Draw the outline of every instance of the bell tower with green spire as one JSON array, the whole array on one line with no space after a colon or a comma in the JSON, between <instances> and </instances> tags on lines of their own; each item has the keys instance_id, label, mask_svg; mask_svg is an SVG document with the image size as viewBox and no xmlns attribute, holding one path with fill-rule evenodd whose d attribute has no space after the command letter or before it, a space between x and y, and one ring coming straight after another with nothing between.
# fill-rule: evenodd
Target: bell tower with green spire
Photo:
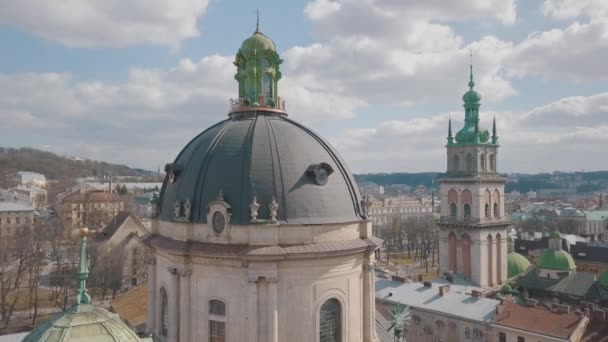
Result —
<instances>
[{"instance_id":1,"label":"bell tower with green spire","mask_svg":"<svg viewBox=\"0 0 608 342\"><path fill-rule=\"evenodd\" d=\"M480 125L479 111L481 96L475 89L473 67L471 62L468 86L469 90L463 95L465 113L463 126L453 137L451 117L448 123L447 150L447 173L440 179L441 197L440 243L440 274L447 272L455 275L483 288L491 288L504 283L507 273L507 228L510 224L504 213L504 187L507 180L500 176L497 169L498 143L495 119L493 123L492 135Z\"/></svg>"},{"instance_id":2,"label":"bell tower with green spire","mask_svg":"<svg viewBox=\"0 0 608 342\"><path fill-rule=\"evenodd\" d=\"M232 102L233 111L241 107L261 107L279 110L284 110L284 103L278 96L278 82L282 77L279 66L283 62L276 51L276 47L273 41L260 31L259 15L258 13L256 28L252 36L243 41L241 47L237 53L234 64L237 68L237 72L235 78L239 84L239 96L238 100Z\"/></svg>"}]
</instances>

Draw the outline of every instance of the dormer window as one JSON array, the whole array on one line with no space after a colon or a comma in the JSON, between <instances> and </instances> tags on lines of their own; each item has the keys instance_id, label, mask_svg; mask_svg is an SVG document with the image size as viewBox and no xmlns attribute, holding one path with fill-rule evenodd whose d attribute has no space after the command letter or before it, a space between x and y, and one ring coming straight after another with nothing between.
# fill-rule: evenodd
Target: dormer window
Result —
<instances>
[{"instance_id":1,"label":"dormer window","mask_svg":"<svg viewBox=\"0 0 608 342\"><path fill-rule=\"evenodd\" d=\"M333 168L329 164L325 163L321 163L317 164L313 164L309 166L306 172L313 178L314 182L318 185L323 186L327 184L329 175L333 172Z\"/></svg>"},{"instance_id":2,"label":"dormer window","mask_svg":"<svg viewBox=\"0 0 608 342\"><path fill-rule=\"evenodd\" d=\"M181 173L182 169L181 165L180 165L172 163L165 165L165 172L167 173L168 179L170 183L175 183L180 173Z\"/></svg>"}]
</instances>

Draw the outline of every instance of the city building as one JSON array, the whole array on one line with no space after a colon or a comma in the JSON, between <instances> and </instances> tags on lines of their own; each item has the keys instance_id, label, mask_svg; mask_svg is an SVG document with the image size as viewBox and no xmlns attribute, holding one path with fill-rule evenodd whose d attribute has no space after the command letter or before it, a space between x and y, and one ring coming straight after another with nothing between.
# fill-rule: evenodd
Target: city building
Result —
<instances>
[{"instance_id":1,"label":"city building","mask_svg":"<svg viewBox=\"0 0 608 342\"><path fill-rule=\"evenodd\" d=\"M397 197L386 197L381 199L369 198L368 211L369 219L373 221L374 225L380 227L390 225L396 219L405 220L410 217L432 216L433 212L433 208L431 203L424 203L419 199L412 198L407 196L401 196Z\"/></svg>"},{"instance_id":2,"label":"city building","mask_svg":"<svg viewBox=\"0 0 608 342\"><path fill-rule=\"evenodd\" d=\"M388 321L392 319L389 313L393 306L397 304L404 304L410 307L411 317L406 337L406 341L426 342L443 341L447 342L466 341L487 341L486 336L498 305L501 301L482 297L480 288L454 284L434 282L402 283L381 279L376 282L376 304L379 314L382 314Z\"/></svg>"},{"instance_id":3,"label":"city building","mask_svg":"<svg viewBox=\"0 0 608 342\"><path fill-rule=\"evenodd\" d=\"M64 226L73 230L81 227L86 226L92 229L98 229L102 228L114 217L121 211L124 210L124 202L120 195L116 193L96 190L92 191L88 191L81 189L67 194L62 194L58 209L58 213L64 223Z\"/></svg>"},{"instance_id":4,"label":"city building","mask_svg":"<svg viewBox=\"0 0 608 342\"><path fill-rule=\"evenodd\" d=\"M375 330L374 252L382 241L371 235L372 223L366 219L366 205L361 199L354 179L347 166L332 147L314 132L287 117L285 103L278 95L281 59L272 40L259 31L259 25L252 36L244 41L235 58L238 99L232 100L228 117L197 135L165 169L167 175L160 192L158 217L152 222L152 233L145 238L154 258L148 275L148 325L155 335L169 342L186 341L255 341L259 342L302 341L344 342L377 341Z\"/></svg>"},{"instance_id":5,"label":"city building","mask_svg":"<svg viewBox=\"0 0 608 342\"><path fill-rule=\"evenodd\" d=\"M24 338L22 342L44 342L109 341L135 342L142 341L152 342L151 338L140 338L119 316L93 304L86 287L86 281L88 277L88 261L86 247L88 230L83 227L80 249L80 257L78 265L78 292L75 298L75 304L65 312L61 313L39 325Z\"/></svg>"},{"instance_id":6,"label":"city building","mask_svg":"<svg viewBox=\"0 0 608 342\"><path fill-rule=\"evenodd\" d=\"M32 229L34 217L34 210L30 202L17 195L7 191L0 191L0 241L3 237L7 242L6 237L11 236L13 237L19 235L22 230L27 229Z\"/></svg>"},{"instance_id":7,"label":"city building","mask_svg":"<svg viewBox=\"0 0 608 342\"><path fill-rule=\"evenodd\" d=\"M43 189L47 188L47 181L45 176L41 174L33 172L25 171L20 171L16 174L20 177L20 184L25 187L31 187Z\"/></svg>"},{"instance_id":8,"label":"city building","mask_svg":"<svg viewBox=\"0 0 608 342\"><path fill-rule=\"evenodd\" d=\"M584 236L590 237L591 240L608 240L608 211L604 210L600 210L596 211L583 211L586 219L582 231L579 233Z\"/></svg>"},{"instance_id":9,"label":"city building","mask_svg":"<svg viewBox=\"0 0 608 342\"><path fill-rule=\"evenodd\" d=\"M15 192L20 194L26 198L28 198L32 205L35 210L40 210L44 209L47 205L47 198L48 194L46 189L34 187L28 187L20 185L13 189Z\"/></svg>"},{"instance_id":10,"label":"city building","mask_svg":"<svg viewBox=\"0 0 608 342\"><path fill-rule=\"evenodd\" d=\"M502 342L581 342L589 321L589 317L581 313L557 312L531 307L521 306L508 301L503 301L498 311L499 312L492 321L491 327L493 338L489 341Z\"/></svg>"},{"instance_id":11,"label":"city building","mask_svg":"<svg viewBox=\"0 0 608 342\"><path fill-rule=\"evenodd\" d=\"M149 262L149 254L148 249L140 239L149 233L138 217L129 212L121 211L98 233L94 242L100 258L121 254L121 261L118 265L122 266L123 280L123 289L127 289L142 284L147 278L147 265Z\"/></svg>"},{"instance_id":12,"label":"city building","mask_svg":"<svg viewBox=\"0 0 608 342\"><path fill-rule=\"evenodd\" d=\"M595 303L602 305L608 305L608 272L601 273L598 277L592 272L578 270L572 255L563 249L563 241L557 232L552 232L549 237L549 245L536 260L535 265L517 279L514 283L516 287L522 290L525 297L545 302L550 307L556 305L580 306L582 302Z\"/></svg>"},{"instance_id":13,"label":"city building","mask_svg":"<svg viewBox=\"0 0 608 342\"><path fill-rule=\"evenodd\" d=\"M503 284L507 275L507 230L509 223L504 211L504 187L506 180L498 174L498 138L494 121L492 134L479 126L479 110L481 96L474 89L472 65L468 90L463 96L465 111L465 126L453 137L450 119L447 140L447 173L440 179L441 207L439 250L440 274L454 273L469 280L483 288L489 288Z\"/></svg>"}]
</instances>

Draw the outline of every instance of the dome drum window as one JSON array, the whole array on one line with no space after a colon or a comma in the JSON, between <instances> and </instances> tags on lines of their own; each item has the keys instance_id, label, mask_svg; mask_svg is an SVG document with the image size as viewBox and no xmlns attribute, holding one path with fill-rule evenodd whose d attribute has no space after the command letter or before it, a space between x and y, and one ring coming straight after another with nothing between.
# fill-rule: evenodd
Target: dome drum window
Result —
<instances>
[{"instance_id":1,"label":"dome drum window","mask_svg":"<svg viewBox=\"0 0 608 342\"><path fill-rule=\"evenodd\" d=\"M306 171L312 178L314 182L318 185L322 186L327 184L329 175L333 174L333 168L329 164L325 163L321 163L317 164L313 164L308 167Z\"/></svg>"}]
</instances>

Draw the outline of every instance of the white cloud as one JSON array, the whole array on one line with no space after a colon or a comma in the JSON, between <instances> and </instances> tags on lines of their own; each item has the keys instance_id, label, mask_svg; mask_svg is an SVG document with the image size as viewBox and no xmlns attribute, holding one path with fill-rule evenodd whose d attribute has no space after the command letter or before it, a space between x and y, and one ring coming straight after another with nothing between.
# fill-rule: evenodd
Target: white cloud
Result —
<instances>
[{"instance_id":1,"label":"white cloud","mask_svg":"<svg viewBox=\"0 0 608 342\"><path fill-rule=\"evenodd\" d=\"M589 96L568 97L522 112L493 112L496 116L500 147L500 163L502 172L531 172L561 170L599 170L608 167L606 160L600 156L605 155L605 147L608 140L608 92ZM355 172L440 171L445 169L445 148L448 118L452 117L454 135L462 126L464 113L460 112L440 113L427 117L419 117L407 120L391 120L378 123L375 127L357 128L347 130L341 134L330 139L348 161ZM492 116L487 112L482 112L480 119L482 127L491 128ZM564 158L568 158L568 165L564 164Z\"/></svg>"},{"instance_id":2,"label":"white cloud","mask_svg":"<svg viewBox=\"0 0 608 342\"><path fill-rule=\"evenodd\" d=\"M598 20L583 24L575 22L563 29L555 29L531 34L524 40L514 47L510 57L505 59L509 72L520 77L527 76L540 76L545 78L580 82L585 81L608 80L608 64L604 61L608 60L608 20Z\"/></svg>"},{"instance_id":3,"label":"white cloud","mask_svg":"<svg viewBox=\"0 0 608 342\"><path fill-rule=\"evenodd\" d=\"M130 71L128 79L124 82L78 81L68 74L44 73L0 74L0 135L6 143L31 146L50 145L53 151L103 160L115 161L148 168L171 160L190 139L210 125L227 118L229 99L237 96L237 84L233 77L235 72L232 56L211 55L196 61L185 59L169 70L135 68ZM291 76L286 72L285 78L280 84L279 93L287 98L288 111L295 114L294 119L307 123L353 118L356 109L364 105L359 99L333 92L302 75Z\"/></svg>"},{"instance_id":4,"label":"white cloud","mask_svg":"<svg viewBox=\"0 0 608 342\"><path fill-rule=\"evenodd\" d=\"M310 18L314 20L318 20L328 16L335 12L340 10L341 4L335 1L323 0L316 0L307 4L303 12Z\"/></svg>"},{"instance_id":5,"label":"white cloud","mask_svg":"<svg viewBox=\"0 0 608 342\"><path fill-rule=\"evenodd\" d=\"M168 0L65 0L57 1L35 0L21 0L17 1L0 1L0 22L64 45L72 47L121 47L139 44L164 45L176 50L182 40L198 36L197 19L205 12L209 0L182 0L178 1Z\"/></svg>"},{"instance_id":6,"label":"white cloud","mask_svg":"<svg viewBox=\"0 0 608 342\"><path fill-rule=\"evenodd\" d=\"M608 15L608 2L604 0L545 0L543 4L543 14L557 20L572 19L584 15L594 18L606 18Z\"/></svg>"}]
</instances>

